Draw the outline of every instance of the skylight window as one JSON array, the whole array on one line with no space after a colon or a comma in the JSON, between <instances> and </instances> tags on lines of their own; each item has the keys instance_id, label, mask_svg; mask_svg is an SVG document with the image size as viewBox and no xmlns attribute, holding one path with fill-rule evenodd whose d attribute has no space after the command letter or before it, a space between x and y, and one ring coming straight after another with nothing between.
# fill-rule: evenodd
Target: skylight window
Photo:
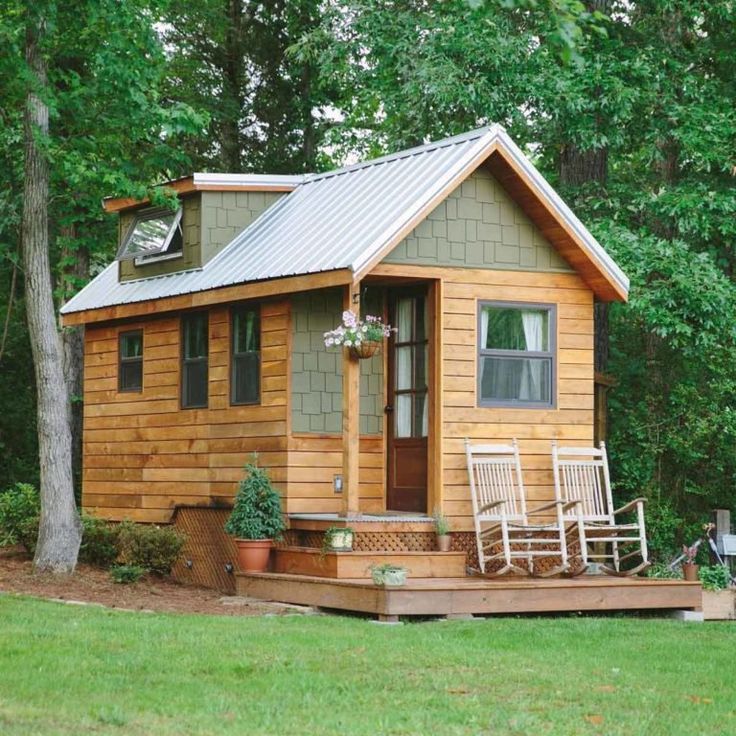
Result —
<instances>
[{"instance_id":1,"label":"skylight window","mask_svg":"<svg viewBox=\"0 0 736 736\"><path fill-rule=\"evenodd\" d=\"M175 254L182 251L182 237L180 224L182 215L181 208L174 212L161 208L145 210L136 214L134 221L123 239L116 260L130 260L155 256Z\"/></svg>"}]
</instances>

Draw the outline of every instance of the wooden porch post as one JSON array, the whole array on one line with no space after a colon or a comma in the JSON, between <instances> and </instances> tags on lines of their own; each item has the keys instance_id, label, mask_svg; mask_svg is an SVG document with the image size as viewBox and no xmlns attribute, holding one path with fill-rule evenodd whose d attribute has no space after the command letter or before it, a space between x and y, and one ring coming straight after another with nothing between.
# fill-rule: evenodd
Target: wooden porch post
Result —
<instances>
[{"instance_id":1,"label":"wooden porch post","mask_svg":"<svg viewBox=\"0 0 736 736\"><path fill-rule=\"evenodd\" d=\"M343 421L343 510L347 517L359 515L359 428L360 406L359 402L360 390L360 361L350 356L349 350L343 350L343 395L342 399ZM344 289L343 309L360 314L360 282L347 285Z\"/></svg>"}]
</instances>

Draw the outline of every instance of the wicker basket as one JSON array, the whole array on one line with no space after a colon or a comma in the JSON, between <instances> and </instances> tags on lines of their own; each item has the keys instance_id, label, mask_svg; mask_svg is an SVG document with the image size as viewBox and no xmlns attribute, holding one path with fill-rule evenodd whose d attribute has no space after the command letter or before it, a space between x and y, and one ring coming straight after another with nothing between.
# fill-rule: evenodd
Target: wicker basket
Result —
<instances>
[{"instance_id":1,"label":"wicker basket","mask_svg":"<svg viewBox=\"0 0 736 736\"><path fill-rule=\"evenodd\" d=\"M360 359L366 359L370 358L379 351L381 345L381 341L364 341L358 346L352 346L348 347L348 351L353 358Z\"/></svg>"}]
</instances>

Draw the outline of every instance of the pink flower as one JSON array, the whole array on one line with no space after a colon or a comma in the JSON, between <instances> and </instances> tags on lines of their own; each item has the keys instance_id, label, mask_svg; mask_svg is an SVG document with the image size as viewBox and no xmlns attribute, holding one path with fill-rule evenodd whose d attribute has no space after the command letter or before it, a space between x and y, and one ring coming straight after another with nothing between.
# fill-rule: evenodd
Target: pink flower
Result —
<instances>
[{"instance_id":1,"label":"pink flower","mask_svg":"<svg viewBox=\"0 0 736 736\"><path fill-rule=\"evenodd\" d=\"M342 317L345 327L350 328L354 328L356 325L356 316L351 310L347 310L343 312Z\"/></svg>"}]
</instances>

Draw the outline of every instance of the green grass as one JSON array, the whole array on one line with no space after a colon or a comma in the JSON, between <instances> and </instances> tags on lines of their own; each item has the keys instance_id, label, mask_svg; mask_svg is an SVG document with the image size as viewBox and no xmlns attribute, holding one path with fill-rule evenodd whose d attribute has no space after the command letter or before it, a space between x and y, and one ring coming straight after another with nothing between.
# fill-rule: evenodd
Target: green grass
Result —
<instances>
[{"instance_id":1,"label":"green grass","mask_svg":"<svg viewBox=\"0 0 736 736\"><path fill-rule=\"evenodd\" d=\"M534 734L636 734L647 735L736 734L736 626L729 624L687 624L670 620L621 618L495 619L467 622L428 622L385 628L357 618L335 617L240 618L139 614L69 606L0 595L0 735L63 734L182 734L364 735L389 734Z\"/></svg>"}]
</instances>

